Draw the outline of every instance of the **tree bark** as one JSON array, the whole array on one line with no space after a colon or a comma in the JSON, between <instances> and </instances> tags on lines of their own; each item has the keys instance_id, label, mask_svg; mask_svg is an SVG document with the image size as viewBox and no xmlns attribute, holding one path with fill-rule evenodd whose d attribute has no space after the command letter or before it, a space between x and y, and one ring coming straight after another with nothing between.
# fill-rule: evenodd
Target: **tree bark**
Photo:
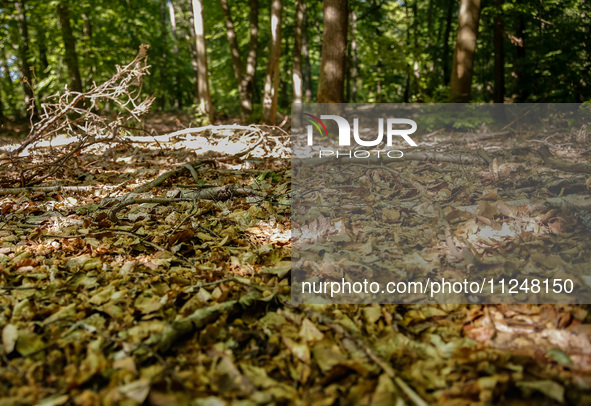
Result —
<instances>
[{"instance_id":1,"label":"tree bark","mask_svg":"<svg viewBox=\"0 0 591 406\"><path fill-rule=\"evenodd\" d=\"M4 105L2 99L2 95L0 91L0 123L2 123L5 116L4 113Z\"/></svg>"},{"instance_id":2,"label":"tree bark","mask_svg":"<svg viewBox=\"0 0 591 406\"><path fill-rule=\"evenodd\" d=\"M190 37L185 38L189 41L189 49L191 56L191 63L193 71L193 98L195 103L199 103L199 81L198 76L199 66L195 41L196 35L195 26L194 21L195 23L192 7L189 14L189 25Z\"/></svg>"},{"instance_id":3,"label":"tree bark","mask_svg":"<svg viewBox=\"0 0 591 406\"><path fill-rule=\"evenodd\" d=\"M317 103L344 103L344 90L346 59L347 40L348 22L348 0L323 0L324 24L319 81L317 96Z\"/></svg>"},{"instance_id":4,"label":"tree bark","mask_svg":"<svg viewBox=\"0 0 591 406\"><path fill-rule=\"evenodd\" d=\"M160 83L158 102L160 110L165 110L168 99L167 92L167 84L169 80L168 75L169 70L167 66L168 60L166 52L167 50L167 23L166 19L167 11L167 7L166 0L160 0L160 43L162 44L161 61L157 66Z\"/></svg>"},{"instance_id":5,"label":"tree bark","mask_svg":"<svg viewBox=\"0 0 591 406\"><path fill-rule=\"evenodd\" d=\"M275 126L276 119L278 94L279 70L279 65L281 54L281 25L282 11L281 0L272 0L271 5L271 37L269 46L270 50L266 74L263 102L263 121Z\"/></svg>"},{"instance_id":6,"label":"tree bark","mask_svg":"<svg viewBox=\"0 0 591 406\"><path fill-rule=\"evenodd\" d=\"M358 93L357 84L358 69L357 56L357 44L356 40L357 26L357 15L354 9L351 13L351 20L352 18L351 27L351 46L352 62L351 87L352 85L351 94L351 99L353 103L357 103L357 91Z\"/></svg>"},{"instance_id":7,"label":"tree bark","mask_svg":"<svg viewBox=\"0 0 591 406\"><path fill-rule=\"evenodd\" d=\"M179 56L178 39L176 19L175 11L174 6L172 1L168 1L168 10L171 27L172 31L173 39L173 51L177 61ZM177 67L175 74L175 83L176 105L179 109L183 107L183 93L181 85L182 81L182 77Z\"/></svg>"},{"instance_id":8,"label":"tree bark","mask_svg":"<svg viewBox=\"0 0 591 406\"><path fill-rule=\"evenodd\" d=\"M302 63L302 35L305 11L305 0L296 0L296 7L295 30L294 40L293 61L293 72L292 76L293 88L293 103L303 103L303 86Z\"/></svg>"},{"instance_id":9,"label":"tree bark","mask_svg":"<svg viewBox=\"0 0 591 406\"><path fill-rule=\"evenodd\" d=\"M312 99L312 87L311 70L311 66L309 54L308 40L307 27L307 20L306 13L304 13L303 31L302 40L302 48L303 62L304 86L305 102L309 103Z\"/></svg>"},{"instance_id":10,"label":"tree bark","mask_svg":"<svg viewBox=\"0 0 591 406\"><path fill-rule=\"evenodd\" d=\"M494 19L494 99L494 103L503 103L504 101L505 88L504 73L504 31L502 11L503 0L496 0L497 10Z\"/></svg>"},{"instance_id":11,"label":"tree bark","mask_svg":"<svg viewBox=\"0 0 591 406\"><path fill-rule=\"evenodd\" d=\"M28 58L29 56L29 39L28 28L25 9L25 0L20 0L15 2L15 7L18 15L16 15L18 28L20 38L18 48L18 52L20 69L23 80L22 80L25 99L26 109L28 109L34 97L31 69Z\"/></svg>"},{"instance_id":12,"label":"tree bark","mask_svg":"<svg viewBox=\"0 0 591 406\"><path fill-rule=\"evenodd\" d=\"M57 12L60 23L65 50L65 61L68 69L70 86L71 90L78 92L82 92L82 84L78 61L78 57L76 51L76 45L71 26L68 5L63 3L57 5Z\"/></svg>"},{"instance_id":13,"label":"tree bark","mask_svg":"<svg viewBox=\"0 0 591 406\"><path fill-rule=\"evenodd\" d=\"M39 64L40 70L43 74L45 72L49 65L47 57L47 49L46 28L38 22L36 29L38 46L39 56Z\"/></svg>"},{"instance_id":14,"label":"tree bark","mask_svg":"<svg viewBox=\"0 0 591 406\"><path fill-rule=\"evenodd\" d=\"M461 0L458 21L458 31L452 67L450 98L452 102L464 103L469 102L470 98L474 58L480 13L480 0Z\"/></svg>"},{"instance_id":15,"label":"tree bark","mask_svg":"<svg viewBox=\"0 0 591 406\"><path fill-rule=\"evenodd\" d=\"M94 50L93 31L93 23L91 19L93 8L90 4L81 14L83 22L82 27L82 35L84 47L81 60L87 65L86 82L88 83L92 83L97 71L96 55Z\"/></svg>"},{"instance_id":16,"label":"tree bark","mask_svg":"<svg viewBox=\"0 0 591 406\"><path fill-rule=\"evenodd\" d=\"M198 68L198 86L199 112L208 117L209 121L213 123L213 109L211 101L208 78L207 49L204 28L203 5L203 0L192 0L192 7L194 24L196 48Z\"/></svg>"},{"instance_id":17,"label":"tree bark","mask_svg":"<svg viewBox=\"0 0 591 406\"><path fill-rule=\"evenodd\" d=\"M243 87L246 93L246 100L242 107L245 114L249 117L253 114L253 106L254 84L256 70L258 46L259 18L259 0L250 0L250 28L249 51L247 57L245 74L243 76Z\"/></svg>"},{"instance_id":18,"label":"tree bark","mask_svg":"<svg viewBox=\"0 0 591 406\"><path fill-rule=\"evenodd\" d=\"M527 81L528 83L528 76L526 66L526 46L527 38L525 21L521 11L518 15L516 23L516 36L518 41L516 44L515 65L514 70L516 77L517 93L516 102L524 102L529 95ZM522 1L517 0L516 4L520 6L522 5Z\"/></svg>"},{"instance_id":19,"label":"tree bark","mask_svg":"<svg viewBox=\"0 0 591 406\"><path fill-rule=\"evenodd\" d=\"M451 79L449 59L450 51L450 39L452 23L453 12L454 8L455 0L448 0L447 6L446 21L445 30L444 34L443 43L442 56L442 60L443 80L445 85L449 84Z\"/></svg>"},{"instance_id":20,"label":"tree bark","mask_svg":"<svg viewBox=\"0 0 591 406\"><path fill-rule=\"evenodd\" d=\"M256 63L256 56L258 45L258 0L251 0L250 29L250 39L249 52L246 63L246 71L244 70L236 33L230 9L227 0L220 0L220 3L224 17L228 42L230 46L231 56L234 75L237 81L240 100L241 112L241 120L246 121L252 113L252 98L253 92L252 88Z\"/></svg>"}]
</instances>

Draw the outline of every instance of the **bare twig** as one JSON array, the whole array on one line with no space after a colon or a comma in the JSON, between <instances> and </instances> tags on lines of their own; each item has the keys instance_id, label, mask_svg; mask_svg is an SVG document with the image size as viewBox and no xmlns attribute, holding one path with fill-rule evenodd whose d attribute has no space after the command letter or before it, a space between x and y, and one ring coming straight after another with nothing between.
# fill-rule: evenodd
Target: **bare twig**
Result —
<instances>
[{"instance_id":1,"label":"bare twig","mask_svg":"<svg viewBox=\"0 0 591 406\"><path fill-rule=\"evenodd\" d=\"M40 121L32 125L30 133L22 143L4 159L9 161L13 171L20 174L20 182L22 186L39 183L56 173L74 155L93 143L110 141L126 128L125 123L131 118L138 120L138 117L147 112L155 97L148 97L141 101L142 77L148 73L147 56L148 45L142 45L136 58L124 67L117 66L117 73L108 80L86 92L75 92L66 88L64 92L53 97L50 102L42 104ZM44 153L30 149L38 141L62 134L68 137L80 140L72 147L66 145L68 152L60 153L57 158L55 150ZM108 103L116 105L125 113L112 118L98 113L101 106ZM29 165L40 161L44 164ZM33 175L25 176L26 173L32 171Z\"/></svg>"}]
</instances>

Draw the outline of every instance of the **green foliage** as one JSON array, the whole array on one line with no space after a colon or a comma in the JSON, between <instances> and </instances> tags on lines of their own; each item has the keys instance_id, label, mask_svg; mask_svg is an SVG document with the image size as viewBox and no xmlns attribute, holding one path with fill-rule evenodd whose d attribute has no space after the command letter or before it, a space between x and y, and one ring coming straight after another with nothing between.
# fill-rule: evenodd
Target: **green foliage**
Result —
<instances>
[{"instance_id":1,"label":"green foliage","mask_svg":"<svg viewBox=\"0 0 591 406\"><path fill-rule=\"evenodd\" d=\"M591 24L591 3L574 0L559 1L505 0L500 8L493 2L483 2L474 65L472 101L488 102L492 100L494 87L494 70L493 26L495 16L500 12L504 27L506 99L518 102L577 102L590 100L591 92L591 60L588 44L588 28ZM356 38L357 48L348 50L348 100L352 101L353 51L357 59L356 102L443 102L449 98L449 85L444 74L449 75L456 38L458 3L453 0L414 0L395 2L380 0L349 0L349 9L357 15L357 28L349 31L349 39ZM173 0L176 19L176 38L173 34L167 0L81 0L67 1L84 89L108 79L115 71L117 65L131 60L142 42L150 45L151 76L145 80L144 93L157 95L156 107L163 110L194 110L196 77L192 57L195 46L192 35L191 2L187 0ZM0 7L0 97L2 113L10 118L24 117L25 110L19 51L28 39L29 50L27 58L34 71L34 87L37 103L62 90L69 80L62 35L56 11L58 1L29 0L24 4L29 39L20 37L16 1L6 2ZM204 11L212 100L219 117L238 117L240 108L237 82L234 75L223 15L219 1L204 1ZM293 96L292 79L295 13L295 0L283 0L282 49L279 98L279 112L288 114ZM305 31L308 39L312 102L316 96L323 27L322 1L307 0ZM254 119L260 119L270 31L270 0L259 0L259 44L254 90ZM248 51L250 0L228 0L243 62Z\"/></svg>"}]
</instances>

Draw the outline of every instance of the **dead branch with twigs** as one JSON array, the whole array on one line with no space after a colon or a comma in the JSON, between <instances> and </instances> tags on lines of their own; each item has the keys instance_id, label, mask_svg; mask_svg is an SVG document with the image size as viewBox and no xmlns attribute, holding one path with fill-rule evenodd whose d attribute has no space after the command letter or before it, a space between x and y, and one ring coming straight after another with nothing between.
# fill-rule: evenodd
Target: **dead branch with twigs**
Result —
<instances>
[{"instance_id":1,"label":"dead branch with twigs","mask_svg":"<svg viewBox=\"0 0 591 406\"><path fill-rule=\"evenodd\" d=\"M140 116L147 112L155 97L152 96L142 99L142 80L144 75L149 74L147 60L147 45L142 45L135 59L125 66L116 66L117 71L110 79L99 85L95 85L87 92L70 91L66 86L65 91L52 97L50 102L42 103L39 121L33 124L27 137L19 146L0 159L0 163L6 165L7 169L4 173L13 178L3 179L7 183L17 183L24 187L38 184L63 168L71 157L93 144L101 142L109 142L121 135L129 135L129 127L128 123L133 120L138 121ZM51 147L48 152L32 147L37 143L52 139L58 135L66 137L69 141L61 148ZM115 107L120 112L112 118L101 112L107 105Z\"/></svg>"}]
</instances>

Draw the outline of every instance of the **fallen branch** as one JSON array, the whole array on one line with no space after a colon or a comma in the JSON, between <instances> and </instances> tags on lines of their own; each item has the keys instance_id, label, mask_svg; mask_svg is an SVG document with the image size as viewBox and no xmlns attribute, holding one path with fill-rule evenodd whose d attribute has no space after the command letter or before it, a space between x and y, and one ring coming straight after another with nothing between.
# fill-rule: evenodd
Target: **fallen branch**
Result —
<instances>
[{"instance_id":1,"label":"fallen branch","mask_svg":"<svg viewBox=\"0 0 591 406\"><path fill-rule=\"evenodd\" d=\"M221 131L225 130L262 132L263 131L253 126L230 125L210 125L194 128L188 128L173 132L168 134L151 136L131 136L125 137L125 140L138 143L159 142L166 142L171 140L172 138L183 135L204 132L210 130Z\"/></svg>"},{"instance_id":2,"label":"fallen branch","mask_svg":"<svg viewBox=\"0 0 591 406\"><path fill-rule=\"evenodd\" d=\"M523 206L535 204L536 205L546 205L554 207L574 207L580 210L591 211L591 196L575 195L568 195L561 197L553 197L537 201L528 199L524 199L502 202L508 205L515 206ZM472 205L468 206L463 206L457 207L458 210L465 211L473 214L477 211L478 205Z\"/></svg>"},{"instance_id":3,"label":"fallen branch","mask_svg":"<svg viewBox=\"0 0 591 406\"><path fill-rule=\"evenodd\" d=\"M45 186L31 187L9 188L0 188L0 195L14 195L19 194L25 192L44 192L67 191L89 191L96 188L115 188L103 185L98 185L96 186Z\"/></svg>"},{"instance_id":4,"label":"fallen branch","mask_svg":"<svg viewBox=\"0 0 591 406\"><path fill-rule=\"evenodd\" d=\"M591 173L591 165L584 163L572 163L568 162L555 158L546 145L542 145L537 151L537 152L546 164L552 168L555 169L567 172L578 173Z\"/></svg>"},{"instance_id":5,"label":"fallen branch","mask_svg":"<svg viewBox=\"0 0 591 406\"><path fill-rule=\"evenodd\" d=\"M134 204L151 203L164 204L187 201L202 200L227 200L235 196L239 197L250 196L263 196L262 192L246 188L239 188L233 189L227 186L215 187L196 191L179 198L143 198L124 200L112 208L109 213L109 220L115 223L118 221L117 214L120 210L129 205Z\"/></svg>"},{"instance_id":6,"label":"fallen branch","mask_svg":"<svg viewBox=\"0 0 591 406\"><path fill-rule=\"evenodd\" d=\"M132 192L135 193L145 193L158 186L171 177L179 175L186 170L190 171L188 168L189 166L195 169L195 168L200 166L206 163L213 162L212 160L199 160L184 164L183 164L173 170L164 173L152 181L144 184Z\"/></svg>"},{"instance_id":7,"label":"fallen branch","mask_svg":"<svg viewBox=\"0 0 591 406\"><path fill-rule=\"evenodd\" d=\"M263 296L258 290L252 290L239 299L227 301L210 306L198 309L190 315L175 321L165 327L163 331L147 340L146 345L155 346L157 351L164 352L168 350L178 341L183 337L193 332L197 331L213 320L218 318L223 314L230 313L241 305L250 306Z\"/></svg>"}]
</instances>

